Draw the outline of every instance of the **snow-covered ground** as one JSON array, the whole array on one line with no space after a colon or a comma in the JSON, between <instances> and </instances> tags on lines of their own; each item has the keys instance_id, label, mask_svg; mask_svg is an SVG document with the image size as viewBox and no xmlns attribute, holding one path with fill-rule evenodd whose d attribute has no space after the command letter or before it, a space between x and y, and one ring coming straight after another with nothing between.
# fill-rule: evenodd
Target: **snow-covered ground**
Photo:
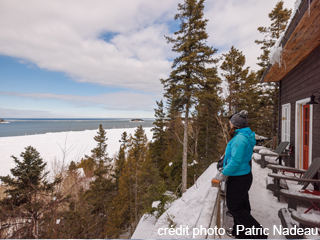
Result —
<instances>
[{"instance_id":1,"label":"snow-covered ground","mask_svg":"<svg viewBox=\"0 0 320 240\"><path fill-rule=\"evenodd\" d=\"M200 176L195 185L188 189L181 199L176 199L168 209L158 220L152 216L144 216L140 221L131 239L176 239L205 238L207 233L209 238L214 238L214 229L215 224L209 225L211 218L217 195L217 188L211 186L211 180L216 174L216 163L214 163ZM266 189L266 179L271 170L267 168L262 169L255 161L252 161L252 171L254 179L249 193L251 206L252 210L251 213L256 220L265 228L270 229L267 231L269 239L285 239L284 235L278 234L274 227L280 228L281 222L277 212L282 208L287 208L287 204L283 199L279 202L272 192ZM289 188L293 190L301 189L301 185L288 182ZM298 211L301 212L306 209L298 206ZM175 230L169 230L171 224ZM223 235L222 238L228 238L228 235ZM320 236L316 236L313 238L319 238ZM313 212L313 216L317 216Z\"/></svg>"},{"instance_id":2,"label":"snow-covered ground","mask_svg":"<svg viewBox=\"0 0 320 240\"><path fill-rule=\"evenodd\" d=\"M62 164L63 159L65 165L70 163L72 160L76 162L80 160L85 154L90 155L92 149L96 147L97 144L93 137L97 135L97 130L85 130L87 131L82 131L50 133L43 134L22 136L6 137L0 137L0 162L1 166L0 171L0 176L4 176L10 174L10 169L16 166L11 156L13 155L20 158L20 154L25 151L25 147L32 145L31 146L37 149L43 159L48 163L46 170L53 171L54 166L54 162ZM129 134L134 134L135 128L126 128L124 129L106 129L108 141L107 142L108 145L107 150L109 157L113 157L115 153L119 150L121 135L125 130ZM152 140L152 135L151 128L144 128L148 140Z\"/></svg>"}]
</instances>

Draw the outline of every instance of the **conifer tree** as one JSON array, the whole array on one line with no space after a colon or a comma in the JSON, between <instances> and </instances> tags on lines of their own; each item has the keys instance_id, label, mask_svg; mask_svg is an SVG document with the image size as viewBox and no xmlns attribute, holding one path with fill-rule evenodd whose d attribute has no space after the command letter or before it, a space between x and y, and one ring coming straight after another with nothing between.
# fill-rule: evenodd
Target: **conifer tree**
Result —
<instances>
[{"instance_id":1,"label":"conifer tree","mask_svg":"<svg viewBox=\"0 0 320 240\"><path fill-rule=\"evenodd\" d=\"M242 100L238 103L239 110L247 110L249 118L249 125L251 129L260 135L266 136L270 135L269 130L271 126L267 116L268 112L265 107L264 94L265 92L262 85L257 77L255 72L251 71L246 77L244 82L241 85L241 90L238 97Z\"/></svg>"},{"instance_id":2,"label":"conifer tree","mask_svg":"<svg viewBox=\"0 0 320 240\"><path fill-rule=\"evenodd\" d=\"M266 122L265 116L262 112L263 103L262 100L262 87L254 72L249 72L249 67L245 68L246 59L242 52L232 46L230 51L226 54L223 54L224 60L221 66L223 72L222 76L224 76L228 84L228 96L226 99L229 109L228 116L236 112L240 112L242 110L247 110L249 114L250 122L250 126L253 130L257 130L261 125L265 127Z\"/></svg>"},{"instance_id":3,"label":"conifer tree","mask_svg":"<svg viewBox=\"0 0 320 240\"><path fill-rule=\"evenodd\" d=\"M132 234L131 226L131 222L133 218L131 209L132 207L132 181L131 162L125 161L119 181L119 185L117 194L112 201L106 228L106 238L113 239L120 238L120 236L124 231L128 231Z\"/></svg>"},{"instance_id":4,"label":"conifer tree","mask_svg":"<svg viewBox=\"0 0 320 240\"><path fill-rule=\"evenodd\" d=\"M145 162L147 151L147 139L144 131L142 127L142 125L141 125L136 129L133 139L132 137L131 148L129 151L128 160L128 162L131 162L133 182L133 188L134 206L133 204L134 212L134 223L135 227L138 223L139 219L139 210L141 209L140 204L140 199L142 192L141 184L141 180L144 181L141 177L141 171L144 160Z\"/></svg>"},{"instance_id":5,"label":"conifer tree","mask_svg":"<svg viewBox=\"0 0 320 240\"><path fill-rule=\"evenodd\" d=\"M269 64L269 55L271 47L273 47L276 41L285 30L292 11L285 8L284 10L283 6L284 2L281 0L276 5L274 9L268 15L271 21L271 25L268 27L258 27L258 31L263 34L265 38L262 40L254 40L258 45L262 45L260 49L264 52L257 59L261 61L258 64L262 68L257 72L259 80L265 71Z\"/></svg>"},{"instance_id":6,"label":"conifer tree","mask_svg":"<svg viewBox=\"0 0 320 240\"><path fill-rule=\"evenodd\" d=\"M156 101L158 108L153 110L155 110L155 115L156 119L155 122L153 122L154 127L150 130L153 132L153 139L160 139L163 141L165 133L166 119L166 114L164 111L164 105L162 99L160 102Z\"/></svg>"},{"instance_id":7,"label":"conifer tree","mask_svg":"<svg viewBox=\"0 0 320 240\"><path fill-rule=\"evenodd\" d=\"M204 4L204 0L184 0L184 4L178 4L179 13L175 15L175 20L180 19L180 30L175 32L176 37L166 37L168 43L174 43L172 50L180 55L175 58L172 67L172 71L169 78L161 81L166 92L164 97L171 98L174 96L174 105L178 108L183 110L184 114L184 128L183 149L182 172L182 192L185 192L187 188L187 158L188 136L188 130L189 112L192 107L197 101L196 95L198 91L200 91L208 76L211 73L205 65L214 63L217 61L211 57L217 50L206 45L206 40L208 36L205 30L207 22L207 20L203 19Z\"/></svg>"},{"instance_id":8,"label":"conifer tree","mask_svg":"<svg viewBox=\"0 0 320 240\"><path fill-rule=\"evenodd\" d=\"M110 163L111 159L108 157L106 140L107 142L106 132L100 124L97 134L94 139L97 143L97 147L92 150L91 158L94 159L95 165L96 165L93 173L94 181L90 182L90 187L83 195L84 200L86 200L87 208L87 212L88 218L92 221L88 221L87 232L89 238L105 238L105 231L108 215L109 210L109 206L115 194L115 186L113 182L110 174L112 169ZM96 226L92 229L91 226Z\"/></svg>"},{"instance_id":9,"label":"conifer tree","mask_svg":"<svg viewBox=\"0 0 320 240\"><path fill-rule=\"evenodd\" d=\"M141 203L142 214L147 213L155 215L158 219L165 211L165 207L168 202L171 201L171 197L165 194L166 190L166 186L165 182L160 175L160 171L157 167L156 163L154 162L153 157L150 150L149 150L146 157L146 160L142 163L140 177L141 181L140 186L143 190L141 196L140 205ZM157 207L153 207L152 205L156 201L160 202Z\"/></svg>"},{"instance_id":10,"label":"conifer tree","mask_svg":"<svg viewBox=\"0 0 320 240\"><path fill-rule=\"evenodd\" d=\"M162 99L159 103L157 100L158 109L155 109L155 115L156 119L153 123L154 127L150 130L153 132L153 141L154 142L150 143L149 149L149 153L154 162L159 170L162 177L162 178L166 178L164 170L165 166L168 164L168 160L164 157L164 153L167 147L166 134L166 130L165 128L167 124L166 114L164 110L164 105Z\"/></svg>"},{"instance_id":11,"label":"conifer tree","mask_svg":"<svg viewBox=\"0 0 320 240\"><path fill-rule=\"evenodd\" d=\"M55 203L53 199L55 187L61 182L61 178L56 178L53 183L49 183L46 178L49 172L44 172L46 165L37 150L31 146L25 147L25 152L21 152L22 161L12 155L16 166L10 170L13 177L9 176L1 176L0 178L6 187L5 192L8 196L0 202L1 210L1 230L4 231L7 227L11 238L39 238L39 223L43 213L49 209L52 208Z\"/></svg>"},{"instance_id":12,"label":"conifer tree","mask_svg":"<svg viewBox=\"0 0 320 240\"><path fill-rule=\"evenodd\" d=\"M218 159L221 153L221 149L225 146L221 140L221 128L218 122L218 115L221 115L222 111L222 101L218 94L221 92L220 83L221 85L221 80L218 76L216 68L212 68L212 73L210 78L208 78L206 83L203 89L199 94L199 103L196 109L197 113L195 119L197 123L193 125L198 125L199 131L198 141L197 146L197 162L198 162L196 175L199 175L211 164L213 159Z\"/></svg>"},{"instance_id":13,"label":"conifer tree","mask_svg":"<svg viewBox=\"0 0 320 240\"><path fill-rule=\"evenodd\" d=\"M165 179L167 186L167 190L175 192L181 185L182 175L181 170L182 162L183 144L181 140L184 134L183 133L184 129L182 120L179 113L175 112L175 110L170 107L171 105L169 100L167 103L169 106L168 123L166 129L165 141L167 146L163 154L163 158L166 162L164 167ZM181 194L181 191L178 193Z\"/></svg>"},{"instance_id":14,"label":"conifer tree","mask_svg":"<svg viewBox=\"0 0 320 240\"><path fill-rule=\"evenodd\" d=\"M143 172L142 171L148 149L147 142L147 138L141 125L136 130L134 136L130 140L128 144L128 155L124 164L122 173L119 179L119 188L118 193L111 203L111 210L107 228L107 234L108 238L118 238L125 232L129 232L131 236L141 216L141 212L143 209L143 199L142 197L146 190L145 186L146 180L142 176Z\"/></svg>"},{"instance_id":15,"label":"conifer tree","mask_svg":"<svg viewBox=\"0 0 320 240\"><path fill-rule=\"evenodd\" d=\"M43 224L44 233L42 238L51 239L51 238L60 239L88 239L98 235L101 231L100 227L95 220L89 213L87 201L84 197L84 193L83 188L80 188L77 193L77 201L73 201L73 198L70 199L68 209L63 208L57 213L57 217L60 221L58 228L57 235L53 234L53 228L49 226L52 225L53 219L49 217L51 215L45 215L44 218ZM94 228L97 227L97 229Z\"/></svg>"},{"instance_id":16,"label":"conifer tree","mask_svg":"<svg viewBox=\"0 0 320 240\"><path fill-rule=\"evenodd\" d=\"M99 128L97 134L93 139L97 142L97 146L93 149L91 151L91 156L89 156L85 155L85 159L82 159L81 162L78 167L83 167L84 171L88 177L90 171L92 171L94 176L103 176L107 174L110 174L110 164L109 164L111 160L108 156L107 149L107 145L106 141L109 139L106 136L106 132L103 128L101 124L100 123ZM88 175L87 174L86 172L89 172Z\"/></svg>"},{"instance_id":17,"label":"conifer tree","mask_svg":"<svg viewBox=\"0 0 320 240\"><path fill-rule=\"evenodd\" d=\"M257 78L261 79L264 73L270 62L269 57L271 47L273 47L276 41L285 30L292 11L285 8L284 10L283 6L284 2L280 0L276 5L274 9L269 13L269 17L271 21L271 25L268 27L259 27L258 30L261 33L266 37L262 40L256 40L255 43L262 45L261 49L263 52L258 59L261 62L257 63L261 68L257 73ZM270 136L274 138L277 128L278 100L279 83L268 83L266 92L264 95L269 96L264 99L265 103L265 109L269 110L268 115L269 122L271 122Z\"/></svg>"},{"instance_id":18,"label":"conifer tree","mask_svg":"<svg viewBox=\"0 0 320 240\"><path fill-rule=\"evenodd\" d=\"M80 162L80 163L77 164L78 169L79 168L82 168L84 172L86 177L91 178L93 175L95 164L94 159L92 157L86 156L84 157L86 158L82 158Z\"/></svg>"},{"instance_id":19,"label":"conifer tree","mask_svg":"<svg viewBox=\"0 0 320 240\"><path fill-rule=\"evenodd\" d=\"M97 147L91 150L92 154L92 156L96 161L97 162L101 162L101 161L105 162L106 161L110 161L110 160L107 155L108 155L106 151L107 149L107 143L105 142L109 139L106 136L106 132L103 128L101 123L99 126L99 129L96 136L95 135L94 139L97 143Z\"/></svg>"},{"instance_id":20,"label":"conifer tree","mask_svg":"<svg viewBox=\"0 0 320 240\"><path fill-rule=\"evenodd\" d=\"M123 170L123 166L126 158L126 154L127 146L129 141L128 137L127 132L123 132L121 136L121 140L118 141L121 142L121 143L118 155L115 160L115 165L114 174L112 174L112 177L115 178L116 185L118 188L119 184L119 179L121 176Z\"/></svg>"},{"instance_id":21,"label":"conifer tree","mask_svg":"<svg viewBox=\"0 0 320 240\"><path fill-rule=\"evenodd\" d=\"M68 171L71 172L75 171L77 168L76 163L73 161L71 161L68 168Z\"/></svg>"},{"instance_id":22,"label":"conifer tree","mask_svg":"<svg viewBox=\"0 0 320 240\"><path fill-rule=\"evenodd\" d=\"M226 54L223 54L224 60L220 68L223 70L222 76L224 77L228 85L228 97L225 99L228 104L228 110L229 110L228 114L229 116L235 112L239 112L241 110L239 105L242 100L240 97L241 86L246 80L248 73L249 68L243 69L245 62L245 56L239 50L232 46L230 51Z\"/></svg>"}]
</instances>

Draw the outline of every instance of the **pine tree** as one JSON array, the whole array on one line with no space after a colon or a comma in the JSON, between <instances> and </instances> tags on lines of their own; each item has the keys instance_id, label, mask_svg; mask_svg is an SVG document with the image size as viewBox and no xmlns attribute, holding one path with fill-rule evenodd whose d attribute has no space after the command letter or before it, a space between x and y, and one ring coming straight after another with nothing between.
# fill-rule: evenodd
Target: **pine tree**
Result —
<instances>
[{"instance_id":1,"label":"pine tree","mask_svg":"<svg viewBox=\"0 0 320 240\"><path fill-rule=\"evenodd\" d=\"M94 159L92 157L86 156L84 157L86 158L82 158L80 162L80 163L77 164L78 169L79 168L82 168L86 177L91 178L93 175L95 164Z\"/></svg>"},{"instance_id":2,"label":"pine tree","mask_svg":"<svg viewBox=\"0 0 320 240\"><path fill-rule=\"evenodd\" d=\"M109 213L109 206L112 200L115 195L115 184L114 184L110 174L112 169L110 163L111 159L108 157L106 140L107 142L106 132L100 124L97 134L94 139L97 143L97 147L92 150L92 154L90 157L94 160L95 164L95 168L93 173L94 181L90 182L90 186L88 190L83 194L83 197L86 202L88 219L92 220L88 222L89 226L86 226L87 236L90 238L105 238L105 230L108 217Z\"/></svg>"},{"instance_id":3,"label":"pine tree","mask_svg":"<svg viewBox=\"0 0 320 240\"><path fill-rule=\"evenodd\" d=\"M254 40L258 45L262 45L260 49L264 52L257 59L261 61L257 64L262 68L257 72L259 80L265 71L269 64L269 55L271 47L273 47L276 41L285 30L292 11L285 8L284 10L283 6L284 2L281 0L276 5L274 9L269 13L269 17L271 21L271 25L268 27L258 27L258 31L266 37L262 40Z\"/></svg>"},{"instance_id":4,"label":"pine tree","mask_svg":"<svg viewBox=\"0 0 320 240\"><path fill-rule=\"evenodd\" d=\"M218 115L221 115L222 111L222 101L218 94L221 93L221 87L220 89L221 80L218 76L216 68L212 68L211 77L207 79L207 81L203 89L198 96L199 100L199 105L195 108L197 112L196 117L196 121L194 125L198 126L199 132L198 140L197 145L197 155L196 159L198 163L196 170L196 175L198 176L211 164L213 159L218 159L221 153L225 146L221 138L221 128L218 122Z\"/></svg>"},{"instance_id":5,"label":"pine tree","mask_svg":"<svg viewBox=\"0 0 320 240\"><path fill-rule=\"evenodd\" d=\"M164 109L164 105L162 99L159 103L157 100L158 109L155 109L155 115L156 119L153 123L154 127L150 130L153 132L153 141L154 142L150 143L149 149L149 153L153 161L156 165L156 168L158 168L162 177L162 178L166 178L166 175L164 171L165 166L169 163L167 159L165 158L164 157L164 153L167 147L166 134L166 127L167 123L166 114Z\"/></svg>"},{"instance_id":6,"label":"pine tree","mask_svg":"<svg viewBox=\"0 0 320 240\"><path fill-rule=\"evenodd\" d=\"M172 67L173 69L169 78L161 81L166 92L165 97L170 98L174 97L174 105L179 109L183 109L184 113L184 128L183 149L182 172L182 192L185 192L187 188L187 158L188 136L188 126L190 108L195 104L197 100L196 95L200 90L206 80L207 76L210 72L206 67L207 64L215 63L217 61L211 57L217 50L206 45L206 40L208 36L205 30L207 20L203 19L204 4L204 0L185 0L183 4L178 4L179 13L175 15L175 20L179 19L181 22L179 31L175 32L176 38L166 37L168 43L174 43L172 50L180 54L179 56L175 58Z\"/></svg>"},{"instance_id":7,"label":"pine tree","mask_svg":"<svg viewBox=\"0 0 320 240\"><path fill-rule=\"evenodd\" d=\"M57 214L57 218L60 222L57 226L57 234L54 234L54 229L52 226L52 222L55 220L51 218L51 214L44 215L42 224L43 228L43 238L49 239L53 238L58 239L78 239L89 238L93 236L98 236L92 234L92 232L96 233L100 230L99 227L89 214L87 200L85 201L83 188L80 188L76 197L78 201L74 201L72 197L69 202L69 209L63 208ZM97 226L97 230L93 229Z\"/></svg>"},{"instance_id":8,"label":"pine tree","mask_svg":"<svg viewBox=\"0 0 320 240\"><path fill-rule=\"evenodd\" d=\"M77 168L76 163L73 161L71 161L68 168L68 171L71 172L75 171Z\"/></svg>"},{"instance_id":9,"label":"pine tree","mask_svg":"<svg viewBox=\"0 0 320 240\"><path fill-rule=\"evenodd\" d=\"M49 183L46 178L50 172L44 172L47 163L45 163L36 149L31 146L27 146L20 156L24 159L21 162L17 157L12 156L16 165L15 167L10 170L13 177L9 176L1 176L0 178L6 188L5 192L8 196L0 202L1 208L1 230L9 229L10 238L39 238L39 223L43 213L48 210L53 208L56 203L53 199L55 187L61 182L61 178L56 178L53 183Z\"/></svg>"},{"instance_id":10,"label":"pine tree","mask_svg":"<svg viewBox=\"0 0 320 240\"><path fill-rule=\"evenodd\" d=\"M143 129L141 125L136 129L133 139L132 137L131 148L129 151L128 160L128 162L131 162L132 172L133 181L132 182L133 188L134 206L133 204L134 212L134 226L137 226L138 222L140 218L139 213L141 209L140 200L141 194L142 196L141 180L144 181L141 177L142 167L144 162L146 158L147 150L147 138Z\"/></svg>"},{"instance_id":11,"label":"pine tree","mask_svg":"<svg viewBox=\"0 0 320 240\"><path fill-rule=\"evenodd\" d=\"M125 161L126 156L126 152L129 139L128 138L127 132L123 132L121 136L121 140L118 141L121 142L119 152L115 160L115 165L114 174L112 174L112 176L115 180L117 188L119 187L119 179L121 176L123 170L123 166Z\"/></svg>"},{"instance_id":12,"label":"pine tree","mask_svg":"<svg viewBox=\"0 0 320 240\"><path fill-rule=\"evenodd\" d=\"M108 238L119 238L124 232L128 232L131 235L139 220L143 209L143 199L142 197L145 192L145 179L141 177L142 175L142 171L148 148L146 135L141 125L136 130L134 136L130 140L128 144L128 152L125 163L124 162L122 173L119 179L119 188L118 193L111 203L111 210L107 228L107 234Z\"/></svg>"},{"instance_id":13,"label":"pine tree","mask_svg":"<svg viewBox=\"0 0 320 240\"><path fill-rule=\"evenodd\" d=\"M228 84L228 90L229 94L226 100L228 104L229 108L228 116L236 112L240 112L242 110L247 110L249 114L250 126L254 131L261 129L261 125L265 128L267 123L264 112L263 94L262 85L257 78L255 72L249 72L249 67L244 68L246 61L245 56L239 50L232 46L230 51L226 54L224 54L224 61L221 66L221 68L224 72L222 75L224 76ZM258 132L261 134L263 132Z\"/></svg>"},{"instance_id":14,"label":"pine tree","mask_svg":"<svg viewBox=\"0 0 320 240\"><path fill-rule=\"evenodd\" d=\"M276 3L276 7L269 13L269 17L271 21L271 25L268 27L259 27L258 30L261 33L266 37L262 40L257 40L254 42L260 45L263 52L259 58L258 56L259 63L257 63L261 68L257 73L258 78L261 79L263 75L269 64L269 56L271 47L273 47L276 41L285 30L292 11L287 9L283 9L283 1L282 0ZM266 91L264 95L267 96L264 100L265 102L265 109L269 110L268 115L269 122L271 122L270 136L274 137L277 130L278 101L279 84L278 83L268 83L266 87Z\"/></svg>"},{"instance_id":15,"label":"pine tree","mask_svg":"<svg viewBox=\"0 0 320 240\"><path fill-rule=\"evenodd\" d=\"M100 123L99 128L97 134L93 139L97 142L97 146L93 149L91 151L91 156L89 156L85 155L85 159L82 159L78 167L82 167L87 177L92 177L91 173L94 176L103 176L107 174L110 174L110 164L109 164L111 160L108 156L107 151L107 145L106 141L109 139L106 136L106 132L103 128L101 124Z\"/></svg>"},{"instance_id":16,"label":"pine tree","mask_svg":"<svg viewBox=\"0 0 320 240\"><path fill-rule=\"evenodd\" d=\"M140 204L141 204L142 214L147 213L154 215L158 218L165 212L165 208L166 204L172 200L171 197L165 194L166 190L166 186L165 182L160 175L160 171L157 167L156 163L154 162L153 157L150 150L149 150L145 160L142 164L140 176L140 182L141 180L140 186L142 189ZM160 202L157 207L153 207L152 204L157 201L161 201Z\"/></svg>"},{"instance_id":17,"label":"pine tree","mask_svg":"<svg viewBox=\"0 0 320 240\"><path fill-rule=\"evenodd\" d=\"M230 50L227 54L223 54L224 60L220 68L223 70L222 76L224 77L228 85L228 96L225 101L228 103L228 107L229 111L228 113L229 117L233 113L241 111L240 106L240 102L244 100L240 98L241 89L242 91L241 86L246 80L248 74L249 68L243 69L245 64L245 57L242 52L237 49L233 45Z\"/></svg>"},{"instance_id":18,"label":"pine tree","mask_svg":"<svg viewBox=\"0 0 320 240\"><path fill-rule=\"evenodd\" d=\"M171 110L170 116L170 120L167 127L166 132L166 139L167 147L164 153L164 159L169 162L165 166L164 170L168 179L166 179L167 189L168 190L175 192L182 189L178 187L181 187L182 174L181 170L182 162L183 144L181 140L184 134L183 135L184 128L182 120L179 114ZM183 193L180 191L179 195Z\"/></svg>"},{"instance_id":19,"label":"pine tree","mask_svg":"<svg viewBox=\"0 0 320 240\"><path fill-rule=\"evenodd\" d=\"M155 115L156 119L155 122L153 122L154 127L150 130L153 132L153 139L158 139L163 141L165 133L166 119L166 114L164 111L164 105L162 99L160 102L156 101L156 103L158 107L158 109L154 109L155 111Z\"/></svg>"},{"instance_id":20,"label":"pine tree","mask_svg":"<svg viewBox=\"0 0 320 240\"><path fill-rule=\"evenodd\" d=\"M265 107L264 94L265 92L262 85L257 77L255 72L250 72L245 79L241 86L241 90L239 94L239 98L243 100L239 102L239 110L248 110L249 121L249 125L251 129L260 135L267 136L269 135L269 130L271 126L267 116L268 112Z\"/></svg>"},{"instance_id":21,"label":"pine tree","mask_svg":"<svg viewBox=\"0 0 320 240\"><path fill-rule=\"evenodd\" d=\"M97 143L97 147L91 150L92 154L92 158L94 158L96 162L96 163L100 164L100 162L110 161L110 160L107 155L108 155L106 151L107 149L107 145L106 141L109 139L106 136L106 132L103 128L101 123L99 126L99 129L96 136L95 135L94 139Z\"/></svg>"}]
</instances>

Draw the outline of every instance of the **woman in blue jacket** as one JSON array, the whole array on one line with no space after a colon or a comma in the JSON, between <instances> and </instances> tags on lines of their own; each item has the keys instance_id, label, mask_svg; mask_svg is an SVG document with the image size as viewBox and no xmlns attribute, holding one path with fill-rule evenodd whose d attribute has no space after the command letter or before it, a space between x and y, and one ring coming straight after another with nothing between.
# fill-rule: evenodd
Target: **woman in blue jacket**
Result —
<instances>
[{"instance_id":1,"label":"woman in blue jacket","mask_svg":"<svg viewBox=\"0 0 320 240\"><path fill-rule=\"evenodd\" d=\"M254 219L250 213L251 209L250 205L248 192L251 186L253 177L251 171L251 159L253 151L253 148L256 142L255 135L247 125L248 123L247 118L248 112L244 110L231 116L229 121L230 127L229 136L230 134L231 139L228 144L225 151L225 157L223 163L223 168L222 172L217 174L215 178L222 181L227 180L226 185L226 200L228 209L234 219L234 224L232 232L232 235L239 239L256 238L267 238L267 235L263 234L263 229L259 223ZM260 229L253 235L245 235L246 229L254 229Z\"/></svg>"}]
</instances>

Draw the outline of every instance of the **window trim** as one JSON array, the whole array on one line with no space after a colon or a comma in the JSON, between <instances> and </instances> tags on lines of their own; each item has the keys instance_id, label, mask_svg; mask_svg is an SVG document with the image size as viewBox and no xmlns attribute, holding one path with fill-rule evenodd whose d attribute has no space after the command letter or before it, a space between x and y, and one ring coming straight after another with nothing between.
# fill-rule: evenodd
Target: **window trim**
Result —
<instances>
[{"instance_id":1,"label":"window trim","mask_svg":"<svg viewBox=\"0 0 320 240\"><path fill-rule=\"evenodd\" d=\"M282 120L283 118L284 116L284 111L286 107L288 110L288 118L287 120L289 127L287 135L289 135L289 140L286 140L285 137L285 133L286 129L284 127L284 120L283 120L282 121L281 130L282 128L281 135L281 142L285 141L289 141L290 143L291 131L291 104L290 103L284 104L282 106ZM287 150L289 147L290 146L287 146Z\"/></svg>"}]
</instances>

